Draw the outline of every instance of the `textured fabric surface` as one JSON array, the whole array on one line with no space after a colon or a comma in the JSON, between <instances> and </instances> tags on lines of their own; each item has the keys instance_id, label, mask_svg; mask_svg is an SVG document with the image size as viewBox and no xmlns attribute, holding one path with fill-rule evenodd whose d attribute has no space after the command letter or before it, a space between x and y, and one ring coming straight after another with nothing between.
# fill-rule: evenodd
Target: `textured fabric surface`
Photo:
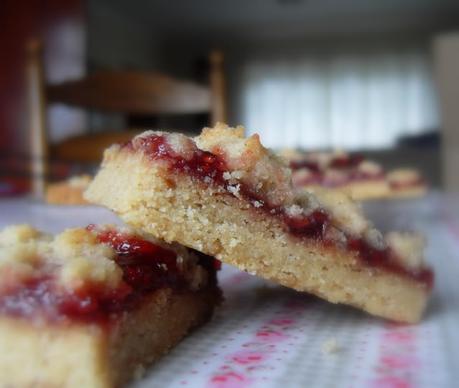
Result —
<instances>
[{"instance_id":1,"label":"textured fabric surface","mask_svg":"<svg viewBox=\"0 0 459 388\"><path fill-rule=\"evenodd\" d=\"M365 205L367 212L377 225L384 229L395 228L416 229L426 234L429 243L426 257L436 271L436 283L432 299L424 319L417 325L397 325L372 317L348 307L329 304L313 297L270 284L227 266L219 274L226 301L209 324L194 333L146 373L145 377L132 385L137 388L158 387L207 387L211 388L266 387L365 387L376 388L399 387L409 388L434 387L452 387L459 378L457 367L459 360L459 336L457 329L459 312L459 198L450 198L436 193L419 200L407 201L376 202ZM0 227L10 223L27 222L54 233L64 227L83 225L92 222L119 222L111 213L104 209L91 206L83 207L50 206L20 199L0 201Z\"/></svg>"}]
</instances>

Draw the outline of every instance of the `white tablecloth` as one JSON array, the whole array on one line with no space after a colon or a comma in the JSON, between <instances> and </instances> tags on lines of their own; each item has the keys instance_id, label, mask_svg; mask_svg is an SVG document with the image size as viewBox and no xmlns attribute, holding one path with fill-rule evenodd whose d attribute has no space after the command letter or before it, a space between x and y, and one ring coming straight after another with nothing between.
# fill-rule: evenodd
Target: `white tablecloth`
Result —
<instances>
[{"instance_id":1,"label":"white tablecloth","mask_svg":"<svg viewBox=\"0 0 459 388\"><path fill-rule=\"evenodd\" d=\"M459 200L436 193L420 200L409 200L390 202L376 202L365 205L365 209L379 227L386 229L398 227L420 230L428 237L427 258L436 271L436 282L432 299L423 321L417 325L397 325L375 318L349 307L330 304L313 297L270 284L225 265L220 273L220 281L226 300L211 322L191 335L158 363L147 371L146 377L133 384L136 388L157 387L206 387L210 388L263 387L338 387L354 388L363 387L377 388L455 387L459 385ZM25 199L2 199L0 203L0 226L26 222L54 233L65 227L86 225L90 223L118 223L118 219L107 210L95 207L66 207L45 205Z\"/></svg>"}]
</instances>

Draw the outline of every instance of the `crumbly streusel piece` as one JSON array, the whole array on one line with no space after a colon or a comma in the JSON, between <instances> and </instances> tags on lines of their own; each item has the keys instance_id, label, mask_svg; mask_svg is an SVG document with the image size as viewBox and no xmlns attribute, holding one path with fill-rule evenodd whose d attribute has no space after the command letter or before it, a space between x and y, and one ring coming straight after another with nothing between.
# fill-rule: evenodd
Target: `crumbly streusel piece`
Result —
<instances>
[{"instance_id":1,"label":"crumbly streusel piece","mask_svg":"<svg viewBox=\"0 0 459 388\"><path fill-rule=\"evenodd\" d=\"M417 170L408 168L401 168L390 171L387 175L387 180L391 190L391 197L398 198L406 198L419 197L425 194L427 190L427 185L423 178Z\"/></svg>"},{"instance_id":2,"label":"crumbly streusel piece","mask_svg":"<svg viewBox=\"0 0 459 388\"><path fill-rule=\"evenodd\" d=\"M83 193L90 184L92 177L89 175L84 174L84 175L73 176L66 180L48 184L46 190L45 201L50 204L63 205L84 205L89 203L83 198Z\"/></svg>"},{"instance_id":3,"label":"crumbly streusel piece","mask_svg":"<svg viewBox=\"0 0 459 388\"><path fill-rule=\"evenodd\" d=\"M180 246L167 244L129 229L110 226L94 226L67 230L55 236L43 233L27 225L7 227L0 232L0 365L0 387L91 387L100 388L117 387L135 376L139 369L160 357L178 342L192 328L206 321L210 316L219 298L213 259Z\"/></svg>"},{"instance_id":4,"label":"crumbly streusel piece","mask_svg":"<svg viewBox=\"0 0 459 388\"><path fill-rule=\"evenodd\" d=\"M124 146L115 145L106 151L101 169L86 193L87 200L110 207L128 224L169 241L175 241L203 252L242 269L301 291L308 291L335 303L347 303L379 316L399 321L412 322L419 320L426 303L432 283L432 272L421 262L415 267L404 264L407 259L402 251L392 248L390 239L386 240L363 215L359 207L344 194L319 190L315 195L306 192L299 195L291 185L291 171L277 156L262 146L257 135L247 138L243 137L241 128L232 129L219 124L213 129L206 128L195 140L179 134L147 131Z\"/></svg>"}]
</instances>

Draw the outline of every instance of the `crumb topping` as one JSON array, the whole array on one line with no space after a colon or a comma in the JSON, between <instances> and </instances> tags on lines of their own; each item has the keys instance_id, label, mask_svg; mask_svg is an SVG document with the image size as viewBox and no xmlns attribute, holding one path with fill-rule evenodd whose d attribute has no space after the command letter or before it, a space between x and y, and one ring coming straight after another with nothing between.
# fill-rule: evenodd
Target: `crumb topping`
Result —
<instances>
[{"instance_id":1,"label":"crumb topping","mask_svg":"<svg viewBox=\"0 0 459 388\"><path fill-rule=\"evenodd\" d=\"M323 342L321 347L322 353L327 354L325 355L330 355L338 353L340 351L340 347L338 341L334 338L330 338Z\"/></svg>"},{"instance_id":2,"label":"crumb topping","mask_svg":"<svg viewBox=\"0 0 459 388\"><path fill-rule=\"evenodd\" d=\"M133 140L134 149L140 148L152 158L170 164L175 170L184 171L209 183L214 182L218 187L238 198L246 198L254 208L264 210L282 217L289 232L296 236L325 239L343 248L353 250L368 263L387 263L386 267L396 271L392 258L392 252L401 255L407 253L392 248L377 229L366 219L359 205L343 193L319 188L310 193L298 192L292 184L291 171L280 158L262 145L257 134L245 139L243 127L231 128L223 124L217 124L215 128L205 128L200 135L193 140L183 135L163 132L146 132ZM345 170L359 166L362 173L375 174L379 171L379 165L362 162L361 158L339 153L318 153L309 155L317 164L330 165L326 178L331 182L347 179ZM403 266L403 259L398 263Z\"/></svg>"},{"instance_id":3,"label":"crumb topping","mask_svg":"<svg viewBox=\"0 0 459 388\"><path fill-rule=\"evenodd\" d=\"M312 183L317 180L320 181L320 179L316 179L316 174L308 168L306 167L302 167L302 168L295 170L297 171L292 172L292 184L296 187L300 187L307 184Z\"/></svg>"},{"instance_id":4,"label":"crumb topping","mask_svg":"<svg viewBox=\"0 0 459 388\"><path fill-rule=\"evenodd\" d=\"M379 175L383 173L383 171L382 167L378 164L372 161L367 160L363 160L357 167L358 171L366 175L370 176L374 176Z\"/></svg>"},{"instance_id":5,"label":"crumb topping","mask_svg":"<svg viewBox=\"0 0 459 388\"><path fill-rule=\"evenodd\" d=\"M243 127L231 128L223 124L217 124L215 128L204 128L201 134L195 140L198 148L212 153L224 159L230 171L225 176L230 181L239 181L252 188L254 192L263 194L268 202L275 207L286 203L293 202L294 195L291 184L291 171L280 157L263 147L257 134L245 139Z\"/></svg>"},{"instance_id":6,"label":"crumb topping","mask_svg":"<svg viewBox=\"0 0 459 388\"><path fill-rule=\"evenodd\" d=\"M335 226L344 231L353 237L363 236L366 233L371 229L374 229L369 221L365 217L359 204L355 202L347 195L341 192L318 188L313 191L317 200L323 208L325 208L332 216Z\"/></svg>"},{"instance_id":7,"label":"crumb topping","mask_svg":"<svg viewBox=\"0 0 459 388\"><path fill-rule=\"evenodd\" d=\"M278 153L281 157L285 159L286 163L293 161L300 161L304 159L304 153L301 152L295 149L289 148L283 148L285 149L281 149Z\"/></svg>"},{"instance_id":8,"label":"crumb topping","mask_svg":"<svg viewBox=\"0 0 459 388\"><path fill-rule=\"evenodd\" d=\"M0 231L0 245L3 246L13 245L17 243L23 243L33 239L43 238L44 234L29 225L23 224L6 227Z\"/></svg>"},{"instance_id":9,"label":"crumb topping","mask_svg":"<svg viewBox=\"0 0 459 388\"><path fill-rule=\"evenodd\" d=\"M212 258L176 244L157 243L155 239L145 237L128 228L117 228L111 225L69 229L55 236L43 233L27 225L17 225L0 230L0 314L28 317L40 321L44 319L59 320L71 317L77 320L94 321L105 321L141 303L143 296L162 288L169 288L173 290L198 290L208 285L218 263Z\"/></svg>"},{"instance_id":10,"label":"crumb topping","mask_svg":"<svg viewBox=\"0 0 459 388\"><path fill-rule=\"evenodd\" d=\"M330 168L326 170L325 171L323 175L323 184L326 186L337 186L341 184L347 183L349 180L349 173L340 169L334 168Z\"/></svg>"},{"instance_id":11,"label":"crumb topping","mask_svg":"<svg viewBox=\"0 0 459 388\"><path fill-rule=\"evenodd\" d=\"M68 183L71 187L80 188L84 189L88 187L91 182L92 178L90 175L84 174L83 175L73 176L68 179Z\"/></svg>"},{"instance_id":12,"label":"crumb topping","mask_svg":"<svg viewBox=\"0 0 459 388\"><path fill-rule=\"evenodd\" d=\"M41 232L28 225L17 225L4 228L0 233L0 273L7 273L11 281L20 280L42 273L53 273L61 287L71 290L79 289L89 284L96 285L102 285L109 289L115 289L121 285L123 278L123 272L115 260L117 254L114 248L106 243L101 243L98 235L110 230L116 230L113 225L96 226L91 230L84 228L77 228L69 229L55 236ZM206 283L206 273L202 268L196 266L198 258L184 247L177 244L169 245L158 241L150 237L140 236L145 240L172 251L176 254L178 267L182 270L195 289ZM141 235L128 228L118 228L119 235Z\"/></svg>"},{"instance_id":13,"label":"crumb topping","mask_svg":"<svg viewBox=\"0 0 459 388\"><path fill-rule=\"evenodd\" d=\"M392 171L388 173L387 178L391 184L401 184L417 182L421 180L421 176L420 176L419 172L413 169L403 168L405 169L397 169Z\"/></svg>"},{"instance_id":14,"label":"crumb topping","mask_svg":"<svg viewBox=\"0 0 459 388\"><path fill-rule=\"evenodd\" d=\"M336 150L332 152L314 152L308 155L307 158L309 161L313 161L317 163L317 164L321 170L324 170L328 168L332 165L333 160L336 158L343 158L347 159L348 155L341 150Z\"/></svg>"},{"instance_id":15,"label":"crumb topping","mask_svg":"<svg viewBox=\"0 0 459 388\"><path fill-rule=\"evenodd\" d=\"M104 244L100 244L94 234L87 230L82 228L69 229L54 237L39 231L27 225L6 227L0 234L0 270L16 274L21 277L34 275L38 272L55 272L60 285L65 288L76 289L87 283L97 283L104 284L111 288L117 287L121 281L122 273L113 260L115 252L112 248Z\"/></svg>"},{"instance_id":16,"label":"crumb topping","mask_svg":"<svg viewBox=\"0 0 459 388\"><path fill-rule=\"evenodd\" d=\"M396 256L402 265L414 270L424 266L425 264L422 253L425 247L425 239L420 235L416 233L409 233L391 232L386 235L386 240L388 244L397 254Z\"/></svg>"},{"instance_id":17,"label":"crumb topping","mask_svg":"<svg viewBox=\"0 0 459 388\"><path fill-rule=\"evenodd\" d=\"M132 142L135 148L142 146L144 139L147 139L153 135L156 136L164 136L167 140L167 144L171 148L167 150L168 152L172 151L172 156L180 156L186 160L190 160L193 156L197 149L195 144L192 139L182 134L178 133L173 133L158 131L153 131L149 130L142 133L135 137ZM166 152L166 149L158 151L161 152Z\"/></svg>"}]
</instances>

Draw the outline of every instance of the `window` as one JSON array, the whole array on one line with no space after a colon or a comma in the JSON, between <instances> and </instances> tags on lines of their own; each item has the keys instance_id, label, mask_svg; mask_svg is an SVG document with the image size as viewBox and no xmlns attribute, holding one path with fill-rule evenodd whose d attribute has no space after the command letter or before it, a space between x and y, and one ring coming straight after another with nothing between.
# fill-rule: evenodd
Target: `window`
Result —
<instances>
[{"instance_id":1,"label":"window","mask_svg":"<svg viewBox=\"0 0 459 388\"><path fill-rule=\"evenodd\" d=\"M262 131L266 145L273 147L284 147L366 149L387 148L393 146L400 136L421 134L438 128L437 106L428 52L422 49L369 51L360 53L332 53L316 55L293 56L281 59L243 59L240 85L241 121L249 131L256 132Z\"/></svg>"}]
</instances>

